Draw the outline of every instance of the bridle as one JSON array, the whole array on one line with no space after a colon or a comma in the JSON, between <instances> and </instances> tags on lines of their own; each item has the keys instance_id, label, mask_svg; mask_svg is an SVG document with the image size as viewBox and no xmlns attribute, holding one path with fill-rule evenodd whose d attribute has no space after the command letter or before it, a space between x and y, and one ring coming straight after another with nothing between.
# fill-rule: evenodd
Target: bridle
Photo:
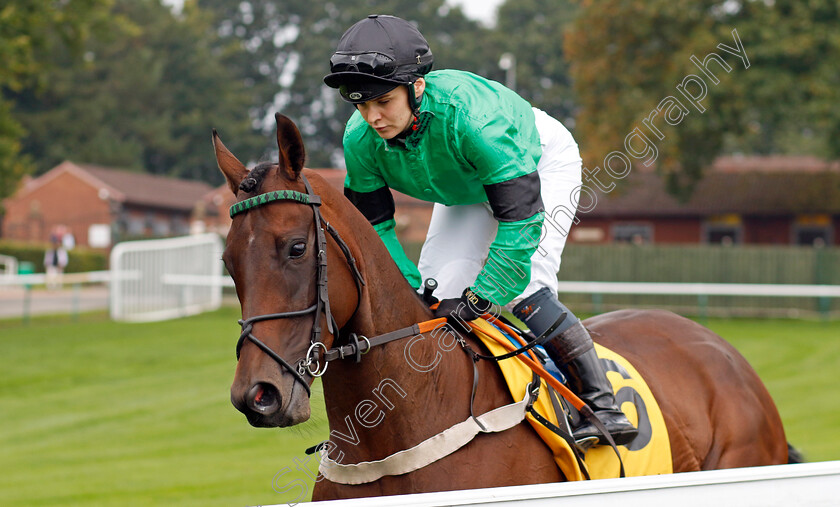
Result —
<instances>
[{"instance_id":1,"label":"bridle","mask_svg":"<svg viewBox=\"0 0 840 507\"><path fill-rule=\"evenodd\" d=\"M290 190L280 190L263 193L236 203L230 209L230 218L269 203L281 201L291 201L312 206L316 234L317 252L316 283L316 302L306 309L277 313L260 315L237 321L242 329L236 348L236 356L238 361L241 349L246 339L253 343L282 367L289 371L304 388L309 396L311 393L310 387L304 376L321 377L327 370L327 348L321 338L320 313L324 313L328 331L337 339L338 326L332 314L329 299L327 272L327 241L324 227L330 233L342 251L354 277L358 293L357 308L361 300L362 288L366 283L350 250L339 234L321 215L320 208L322 202L320 196L314 194L312 188L305 176L301 175L307 193ZM298 361L295 368L252 333L253 325L258 322L276 319L301 317L310 314L315 315L310 338L310 346L304 358ZM319 353L319 349L323 349L323 353Z\"/></svg>"}]
</instances>

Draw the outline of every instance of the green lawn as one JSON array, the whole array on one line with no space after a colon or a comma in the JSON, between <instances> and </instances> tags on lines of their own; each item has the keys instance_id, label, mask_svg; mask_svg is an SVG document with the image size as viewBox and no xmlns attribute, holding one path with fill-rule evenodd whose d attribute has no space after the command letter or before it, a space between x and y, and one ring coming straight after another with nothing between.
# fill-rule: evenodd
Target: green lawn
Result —
<instances>
[{"instance_id":1,"label":"green lawn","mask_svg":"<svg viewBox=\"0 0 840 507\"><path fill-rule=\"evenodd\" d=\"M782 320L710 319L706 325L733 344L750 362L764 382L776 403L784 423L788 441L804 453L808 461L840 460L840 340L840 322Z\"/></svg>"},{"instance_id":2,"label":"green lawn","mask_svg":"<svg viewBox=\"0 0 840 507\"><path fill-rule=\"evenodd\" d=\"M280 476L279 487L306 476L295 469L294 457L307 458L302 450L327 436L323 410L315 409L314 421L286 432L251 428L229 402L229 387L235 367L234 347L238 331L238 310L228 309L198 317L153 324L119 324L108 321L105 316L84 316L75 325L68 319L36 319L27 328L14 321L0 322L0 358L3 373L0 379L0 449L0 505L240 505L271 504L296 498L298 489L281 495L272 490L273 477L286 466L294 471ZM323 401L320 391L312 397Z\"/></svg>"},{"instance_id":3,"label":"green lawn","mask_svg":"<svg viewBox=\"0 0 840 507\"><path fill-rule=\"evenodd\" d=\"M303 449L327 437L319 387L313 391L313 420L298 428L278 431L252 428L230 404L228 390L235 369L234 346L237 334L238 309L225 309L197 317L153 324L116 324L101 314L84 315L75 323L68 318L35 318L28 327L17 321L0 321L0 449L0 505L255 505L293 501L300 491L290 486L283 495L271 489L276 474L281 473L275 484L280 489L298 478L312 484L295 466L294 458L305 459ZM840 360L840 324L802 321L710 320L709 326L735 344L758 370L776 400L788 429L788 438L813 461L840 459L840 389L836 385Z\"/></svg>"}]
</instances>

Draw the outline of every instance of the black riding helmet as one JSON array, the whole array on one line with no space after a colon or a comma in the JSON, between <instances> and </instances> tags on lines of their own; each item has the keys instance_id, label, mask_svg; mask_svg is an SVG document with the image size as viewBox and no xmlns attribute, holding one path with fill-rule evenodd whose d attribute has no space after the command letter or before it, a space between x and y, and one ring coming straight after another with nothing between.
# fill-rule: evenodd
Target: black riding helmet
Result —
<instances>
[{"instance_id":1,"label":"black riding helmet","mask_svg":"<svg viewBox=\"0 0 840 507\"><path fill-rule=\"evenodd\" d=\"M427 42L421 33L412 24L398 17L387 15L371 15L351 26L341 37L336 51L330 59L331 73L323 79L328 86L338 89L342 98L350 103L360 104L383 95L399 85L409 86L431 70L434 58ZM413 111L418 107L414 102L414 93L410 90L409 97Z\"/></svg>"}]
</instances>

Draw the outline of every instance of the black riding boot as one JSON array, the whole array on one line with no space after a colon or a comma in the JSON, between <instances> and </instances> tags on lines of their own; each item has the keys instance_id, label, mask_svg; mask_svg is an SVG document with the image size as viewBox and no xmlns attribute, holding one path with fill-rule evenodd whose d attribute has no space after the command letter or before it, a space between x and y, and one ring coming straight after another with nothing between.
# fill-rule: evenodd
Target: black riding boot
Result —
<instances>
[{"instance_id":1,"label":"black riding boot","mask_svg":"<svg viewBox=\"0 0 840 507\"><path fill-rule=\"evenodd\" d=\"M535 336L539 336L551 327L562 315L566 316L543 344L546 351L555 364L564 368L568 374L572 390L591 408L618 445L628 444L639 432L619 409L615 400L611 384L601 363L595 352L592 340L588 332L573 313L555 298L548 288L543 288L519 303L513 310L514 315L526 324ZM607 443L597 428L585 418L580 425L572 431L576 441L597 437L602 445Z\"/></svg>"}]
</instances>

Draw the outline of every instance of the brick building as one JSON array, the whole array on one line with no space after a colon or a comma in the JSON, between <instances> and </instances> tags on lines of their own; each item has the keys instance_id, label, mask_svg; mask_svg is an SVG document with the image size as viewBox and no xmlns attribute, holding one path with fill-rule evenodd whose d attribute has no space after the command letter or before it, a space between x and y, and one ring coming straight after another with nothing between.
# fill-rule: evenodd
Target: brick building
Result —
<instances>
[{"instance_id":1,"label":"brick building","mask_svg":"<svg viewBox=\"0 0 840 507\"><path fill-rule=\"evenodd\" d=\"M756 157L721 157L706 173L685 203L667 193L663 180L653 172L632 172L620 186L608 194L598 193L598 201L589 213L578 213L580 221L570 232L570 242L606 243L613 242L807 245L840 245L840 164L826 162L813 157Z\"/></svg>"},{"instance_id":2,"label":"brick building","mask_svg":"<svg viewBox=\"0 0 840 507\"><path fill-rule=\"evenodd\" d=\"M689 200L682 202L667 192L663 180L653 172L633 172L615 190L607 194L599 192L597 205L588 213L578 212L580 223L571 228L570 242L583 243L641 242L654 243L714 244L721 243L744 244L813 244L840 245L840 164L826 162L813 157L770 156L720 157L697 185ZM432 204L394 191L398 235L404 243L421 243L425 238L432 211ZM207 194L199 208L205 210L201 218L209 229L225 235L231 221L226 213L234 198L225 184ZM342 190L346 171L334 169L317 169L337 189Z\"/></svg>"},{"instance_id":3,"label":"brick building","mask_svg":"<svg viewBox=\"0 0 840 507\"><path fill-rule=\"evenodd\" d=\"M397 233L402 241L408 243L421 243L425 238L431 216L433 204L407 196L396 191L392 191L395 202L395 217ZM226 183L203 196L197 208L196 222L201 222L200 229L226 235L230 225L228 210L235 200ZM335 188L343 194L344 182L346 171L338 169L314 169L317 173L323 177Z\"/></svg>"},{"instance_id":4,"label":"brick building","mask_svg":"<svg viewBox=\"0 0 840 507\"><path fill-rule=\"evenodd\" d=\"M107 248L119 240L189 234L191 217L195 203L213 187L203 182L182 180L66 161L39 177L28 181L11 197L4 202L6 211L3 221L2 233L4 238L26 241L46 242L56 229L63 226L74 235L77 245Z\"/></svg>"},{"instance_id":5,"label":"brick building","mask_svg":"<svg viewBox=\"0 0 840 507\"><path fill-rule=\"evenodd\" d=\"M682 202L667 192L663 180L651 172L633 171L612 193L598 193L598 202L590 212L578 212L580 222L570 231L570 243L642 242L695 244L699 243L840 245L840 164L827 162L811 157L746 157L721 157L707 172L687 201ZM179 235L191 232L211 231L225 235L230 225L228 211L234 199L226 184L214 189L202 182L187 181L65 162L46 174L29 182L14 196L5 202L3 237L44 242L59 224L70 228L80 245L89 245L91 231L112 241L141 237ZM394 192L398 236L404 243L417 244L425 239L433 204ZM335 169L315 169L338 190L342 192L346 171Z\"/></svg>"}]
</instances>

